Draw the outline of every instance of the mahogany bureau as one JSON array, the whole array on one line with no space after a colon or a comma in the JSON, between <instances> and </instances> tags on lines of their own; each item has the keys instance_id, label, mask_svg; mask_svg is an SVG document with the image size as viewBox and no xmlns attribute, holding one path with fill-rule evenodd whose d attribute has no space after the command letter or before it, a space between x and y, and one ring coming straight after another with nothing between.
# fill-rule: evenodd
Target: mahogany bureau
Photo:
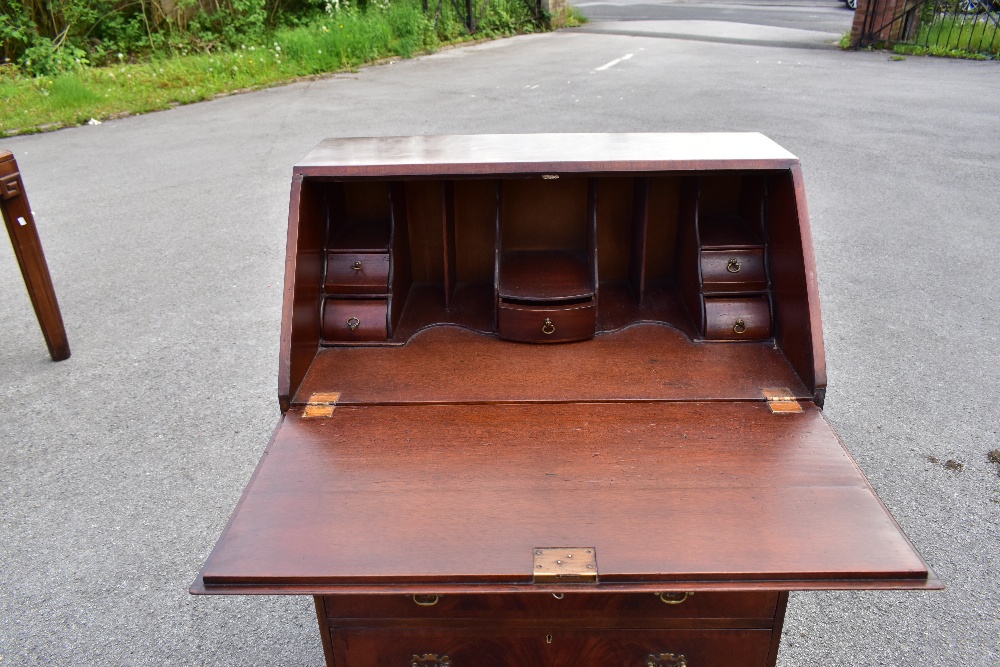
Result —
<instances>
[{"instance_id":1,"label":"mahogany bureau","mask_svg":"<svg viewBox=\"0 0 1000 667\"><path fill-rule=\"evenodd\" d=\"M762 667L775 664L789 590L940 588L939 583L895 523L822 415L825 365L813 253L798 159L760 134L566 134L334 139L325 141L295 167L292 181L278 385L283 416L228 525L191 590L196 593L313 595L328 667Z\"/></svg>"}]
</instances>

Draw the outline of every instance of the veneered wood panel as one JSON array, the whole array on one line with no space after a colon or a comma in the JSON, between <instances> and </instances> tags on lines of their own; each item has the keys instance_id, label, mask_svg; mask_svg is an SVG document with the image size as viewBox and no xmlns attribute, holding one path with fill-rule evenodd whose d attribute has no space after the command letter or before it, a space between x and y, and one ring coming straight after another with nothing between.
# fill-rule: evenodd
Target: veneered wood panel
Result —
<instances>
[{"instance_id":1,"label":"veneered wood panel","mask_svg":"<svg viewBox=\"0 0 1000 667\"><path fill-rule=\"evenodd\" d=\"M454 183L455 208L456 278L458 283L492 283L494 279L494 256L496 244L496 197L497 183L492 180L458 181Z\"/></svg>"},{"instance_id":2,"label":"veneered wood panel","mask_svg":"<svg viewBox=\"0 0 1000 667\"><path fill-rule=\"evenodd\" d=\"M818 405L822 406L826 388L826 367L815 261L807 206L800 168L796 165L786 173L775 176L769 181L766 217L770 247L769 252L776 338L792 366L812 392Z\"/></svg>"},{"instance_id":3,"label":"veneered wood panel","mask_svg":"<svg viewBox=\"0 0 1000 667\"><path fill-rule=\"evenodd\" d=\"M868 588L872 582L894 580L899 587L926 586L928 571L816 408L807 403L802 414L774 415L764 403L710 403L375 406L338 406L330 419L303 419L296 408L287 413L225 533L202 571L206 588L246 585L272 586L276 592L335 584L400 585L415 583L496 585L531 582L531 550L537 546L587 546L596 548L601 582L727 582L739 591L740 584L766 581L772 590L831 581L844 588Z\"/></svg>"},{"instance_id":4,"label":"veneered wood panel","mask_svg":"<svg viewBox=\"0 0 1000 667\"><path fill-rule=\"evenodd\" d=\"M657 593L609 594L591 592L567 593L557 598L550 593L522 594L478 594L433 596L385 595L325 595L324 609L328 619L353 619L353 625L425 624L442 619L461 619L463 624L492 623L502 616L507 626L537 625L540 620L566 625L575 624L590 627L711 627L712 622L728 624L720 627L772 627L780 593L769 591L751 591L734 593L705 592L676 594L671 603L665 603ZM424 602L426 606L416 604L414 597Z\"/></svg>"},{"instance_id":5,"label":"veneered wood panel","mask_svg":"<svg viewBox=\"0 0 1000 667\"><path fill-rule=\"evenodd\" d=\"M502 190L501 247L504 252L514 250L572 250L585 253L588 249L588 179L576 177L548 180L541 178L504 180Z\"/></svg>"},{"instance_id":6,"label":"veneered wood panel","mask_svg":"<svg viewBox=\"0 0 1000 667\"><path fill-rule=\"evenodd\" d=\"M770 630L727 630L605 631L586 628L573 630L551 630L543 626L533 629L487 632L462 628L437 628L337 631L337 638L343 642L345 667L397 667L415 664L412 656L446 656L453 667L644 667L650 655L670 654L684 657L684 664L663 659L664 666L685 664L694 667L765 667L768 645L772 634ZM430 661L427 666L443 664Z\"/></svg>"},{"instance_id":7,"label":"veneered wood panel","mask_svg":"<svg viewBox=\"0 0 1000 667\"><path fill-rule=\"evenodd\" d=\"M761 387L786 386L793 396L808 398L810 394L773 344L697 344L677 329L657 324L639 324L583 342L543 346L505 341L456 327L436 327L424 330L402 347L324 348L317 355L296 399L302 403L314 392L340 391L342 403L456 403L515 401L762 400Z\"/></svg>"},{"instance_id":8,"label":"veneered wood panel","mask_svg":"<svg viewBox=\"0 0 1000 667\"><path fill-rule=\"evenodd\" d=\"M657 281L672 279L675 271L675 261L679 219L681 207L681 179L674 176L661 176L649 179L648 215L645 266L645 278L647 283Z\"/></svg>"},{"instance_id":9,"label":"veneered wood panel","mask_svg":"<svg viewBox=\"0 0 1000 667\"><path fill-rule=\"evenodd\" d=\"M328 213L322 184L304 183L299 176L292 180L289 210L289 219L286 249L284 293L281 326L278 381L279 404L284 412L298 388L319 348L321 327L320 320Z\"/></svg>"},{"instance_id":10,"label":"veneered wood panel","mask_svg":"<svg viewBox=\"0 0 1000 667\"><path fill-rule=\"evenodd\" d=\"M637 222L633 213L635 206L633 187L642 187L643 179L615 178L603 178L599 180L597 203L597 244L599 263L597 274L600 280L626 281L630 277L633 237L637 240L641 249L643 236L638 235L633 228ZM638 185L632 186L635 181ZM644 218L641 223L644 227Z\"/></svg>"},{"instance_id":11,"label":"veneered wood panel","mask_svg":"<svg viewBox=\"0 0 1000 667\"><path fill-rule=\"evenodd\" d=\"M428 181L426 182L409 182L405 184L406 220L408 224L409 247L399 249L408 255L412 274L413 281L419 283L442 283L445 277L445 259L449 250L445 247L445 236L442 230L442 222L445 215L445 203L443 193L446 183Z\"/></svg>"},{"instance_id":12,"label":"veneered wood panel","mask_svg":"<svg viewBox=\"0 0 1000 667\"><path fill-rule=\"evenodd\" d=\"M798 162L796 157L760 133L695 133L575 134L520 134L351 138L326 139L296 165L296 173L311 176L344 177L389 176L470 176L508 174L587 173L592 174L645 171L739 169L784 169Z\"/></svg>"}]
</instances>

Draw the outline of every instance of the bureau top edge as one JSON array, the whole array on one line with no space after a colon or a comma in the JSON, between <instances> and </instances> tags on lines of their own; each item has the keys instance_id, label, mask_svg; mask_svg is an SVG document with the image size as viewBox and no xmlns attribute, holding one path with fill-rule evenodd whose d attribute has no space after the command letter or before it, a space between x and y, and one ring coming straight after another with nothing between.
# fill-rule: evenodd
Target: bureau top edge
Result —
<instances>
[{"instance_id":1,"label":"bureau top edge","mask_svg":"<svg viewBox=\"0 0 1000 667\"><path fill-rule=\"evenodd\" d=\"M294 174L305 176L389 176L578 173L607 173L672 171L786 169L798 164L798 158L760 133L640 133L636 134L531 134L340 138L324 140L294 167Z\"/></svg>"}]
</instances>

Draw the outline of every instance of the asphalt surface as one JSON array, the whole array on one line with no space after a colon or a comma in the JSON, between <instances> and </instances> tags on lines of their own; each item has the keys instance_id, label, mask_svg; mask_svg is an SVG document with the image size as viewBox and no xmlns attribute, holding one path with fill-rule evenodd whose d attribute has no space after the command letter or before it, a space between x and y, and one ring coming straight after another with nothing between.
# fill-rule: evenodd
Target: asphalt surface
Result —
<instances>
[{"instance_id":1,"label":"asphalt surface","mask_svg":"<svg viewBox=\"0 0 1000 667\"><path fill-rule=\"evenodd\" d=\"M324 137L430 133L640 131L761 131L801 158L815 238L829 372L826 415L912 541L949 588L943 592L795 593L790 600L779 665L988 666L1000 665L1000 472L987 453L999 448L997 364L1000 258L1000 156L998 63L916 58L894 61L885 53L758 45L574 31L514 38L143 116L0 142L17 157L37 219L73 348L71 360L49 362L10 249L0 244L0 665L322 665L315 614L308 598L190 597L186 591L219 535L277 420L276 379L283 253L291 165Z\"/></svg>"},{"instance_id":2,"label":"asphalt surface","mask_svg":"<svg viewBox=\"0 0 1000 667\"><path fill-rule=\"evenodd\" d=\"M593 23L614 20L642 21L659 20L704 20L801 29L837 33L841 35L849 29L855 13L838 0L614 0L584 0L574 3Z\"/></svg>"}]
</instances>

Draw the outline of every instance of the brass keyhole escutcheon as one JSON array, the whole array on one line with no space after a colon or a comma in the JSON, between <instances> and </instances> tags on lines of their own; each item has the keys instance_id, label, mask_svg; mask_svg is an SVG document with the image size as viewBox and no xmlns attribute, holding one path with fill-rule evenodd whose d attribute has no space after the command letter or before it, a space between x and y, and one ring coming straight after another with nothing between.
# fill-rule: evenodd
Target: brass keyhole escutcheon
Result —
<instances>
[{"instance_id":1,"label":"brass keyhole escutcheon","mask_svg":"<svg viewBox=\"0 0 1000 667\"><path fill-rule=\"evenodd\" d=\"M738 258L730 258L727 263L726 268L728 272L733 273L738 273L741 269L741 265Z\"/></svg>"},{"instance_id":2,"label":"brass keyhole escutcheon","mask_svg":"<svg viewBox=\"0 0 1000 667\"><path fill-rule=\"evenodd\" d=\"M555 327L550 318L545 318L542 328L542 333L548 335L552 335L555 331Z\"/></svg>"},{"instance_id":3,"label":"brass keyhole escutcheon","mask_svg":"<svg viewBox=\"0 0 1000 667\"><path fill-rule=\"evenodd\" d=\"M733 332L737 334L743 334L746 330L746 326L744 320L741 318L737 319L733 327Z\"/></svg>"},{"instance_id":4,"label":"brass keyhole escutcheon","mask_svg":"<svg viewBox=\"0 0 1000 667\"><path fill-rule=\"evenodd\" d=\"M360 320L356 317L352 317L347 320L347 325L351 331L355 331L360 325Z\"/></svg>"},{"instance_id":5,"label":"brass keyhole escutcheon","mask_svg":"<svg viewBox=\"0 0 1000 667\"><path fill-rule=\"evenodd\" d=\"M351 267L353 271L361 271L363 267L363 265L362 261L358 260L353 263Z\"/></svg>"},{"instance_id":6,"label":"brass keyhole escutcheon","mask_svg":"<svg viewBox=\"0 0 1000 667\"><path fill-rule=\"evenodd\" d=\"M545 639L547 644L552 644L553 640L553 636L551 634L547 634Z\"/></svg>"}]
</instances>

